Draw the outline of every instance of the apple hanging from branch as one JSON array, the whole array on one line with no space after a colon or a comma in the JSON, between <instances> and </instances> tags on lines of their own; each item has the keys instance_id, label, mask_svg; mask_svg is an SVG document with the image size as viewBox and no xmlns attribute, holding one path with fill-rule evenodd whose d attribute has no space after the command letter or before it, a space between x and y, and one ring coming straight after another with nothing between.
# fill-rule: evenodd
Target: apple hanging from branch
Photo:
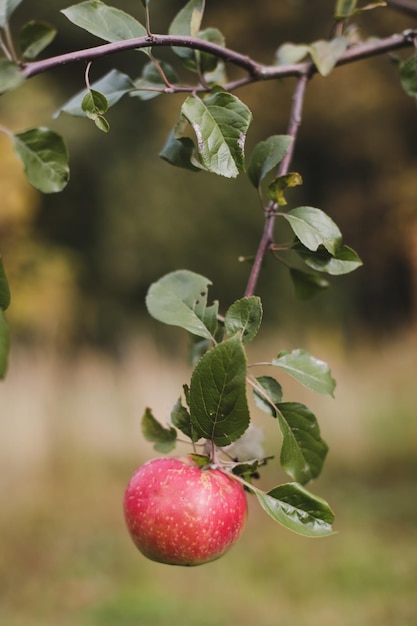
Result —
<instances>
[{"instance_id":1,"label":"apple hanging from branch","mask_svg":"<svg viewBox=\"0 0 417 626\"><path fill-rule=\"evenodd\" d=\"M139 467L134 473L126 489L124 501L125 516L129 532L136 546L149 559L166 564L192 566L209 562L219 558L235 543L241 534L245 525L247 513L247 505L244 487L232 477L219 470L201 468L189 457L184 458L156 458Z\"/></svg>"}]
</instances>

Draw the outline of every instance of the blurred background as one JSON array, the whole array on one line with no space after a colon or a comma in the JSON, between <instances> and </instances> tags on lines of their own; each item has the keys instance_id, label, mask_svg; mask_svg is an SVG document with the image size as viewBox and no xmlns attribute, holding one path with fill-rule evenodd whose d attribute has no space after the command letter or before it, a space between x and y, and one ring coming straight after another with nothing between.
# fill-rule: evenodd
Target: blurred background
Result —
<instances>
[{"instance_id":1,"label":"blurred background","mask_svg":"<svg viewBox=\"0 0 417 626\"><path fill-rule=\"evenodd\" d=\"M71 181L63 194L43 197L27 184L7 137L0 135L0 249L12 291L12 305L6 313L14 336L8 376L0 385L0 535L0 623L10 626L88 625L135 626L167 625L177 620L186 626L350 625L417 626L415 583L417 576L417 390L417 126L415 102L401 91L394 59L384 56L341 68L325 79L316 76L309 86L293 167L303 175L304 185L287 197L293 206L306 204L324 209L342 229L344 240L364 259L363 269L333 281L331 289L306 303L295 300L289 278L272 259L266 263L258 290L264 304L266 324L252 350L253 359L272 359L280 350L302 347L328 362L338 383L335 400L315 396L282 377L285 399L305 402L316 414L331 451L324 472L312 490L326 498L335 510L337 535L321 540L306 540L281 529L251 502L248 526L238 545L222 560L191 571L149 563L135 549L125 531L121 505L125 486L136 465L156 454L141 436L140 419L146 405L164 423L189 376L186 339L180 330L162 327L147 316L143 300L150 283L169 271L186 267L213 280L212 296L220 300L222 310L243 294L250 267L237 258L254 254L264 223L255 192L243 177L230 181L172 168L157 156L177 118L183 97L177 95L144 102L128 97L108 113L112 131L104 136L91 122L62 115L52 120L54 112L83 87L84 67L74 63L37 77L0 100L0 122L16 133L35 126L47 126L65 135L71 155ZM334 1L270 0L248 2L209 0L204 26L220 26L230 47L270 64L281 42L307 43L331 34ZM285 133L294 85L293 79L249 86L236 93L251 109L254 116L246 151L270 135ZM23 2L14 16L13 28L34 17L56 24L59 34L48 55L98 44L96 39L70 24L59 12L68 2L47 0L36 3ZM357 20L362 36L386 36L417 24L389 8L367 12ZM95 81L114 66L136 78L146 58L133 52L94 63L90 76ZM164 32L183 2L156 0L150 5L154 32ZM255 416L265 431L265 453L278 455L280 441L275 422ZM286 480L273 462L262 475L264 489ZM114 4L143 20L141 2L123 0ZM172 61L169 50L157 55Z\"/></svg>"}]
</instances>

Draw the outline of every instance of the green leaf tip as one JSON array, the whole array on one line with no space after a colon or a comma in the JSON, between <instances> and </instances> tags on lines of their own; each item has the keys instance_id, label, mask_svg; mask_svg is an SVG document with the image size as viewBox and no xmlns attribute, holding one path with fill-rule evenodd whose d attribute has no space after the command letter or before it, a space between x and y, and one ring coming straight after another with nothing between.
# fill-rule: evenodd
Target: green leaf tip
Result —
<instances>
[{"instance_id":1,"label":"green leaf tip","mask_svg":"<svg viewBox=\"0 0 417 626\"><path fill-rule=\"evenodd\" d=\"M0 309L5 310L9 307L10 303L10 291L4 267L1 256L0 257Z\"/></svg>"},{"instance_id":2,"label":"green leaf tip","mask_svg":"<svg viewBox=\"0 0 417 626\"><path fill-rule=\"evenodd\" d=\"M305 537L317 538L328 536L334 533L332 526L334 519L334 514L327 503L321 498L312 494L298 483L289 483L278 486L267 493L256 491L256 495L261 506L274 520L290 530Z\"/></svg>"},{"instance_id":3,"label":"green leaf tip","mask_svg":"<svg viewBox=\"0 0 417 626\"><path fill-rule=\"evenodd\" d=\"M323 361L314 357L304 350L300 349L296 349L291 352L283 351L271 362L274 366L279 367L308 388L319 393L334 396L334 392L336 384L335 380L332 378L329 366Z\"/></svg>"},{"instance_id":4,"label":"green leaf tip","mask_svg":"<svg viewBox=\"0 0 417 626\"><path fill-rule=\"evenodd\" d=\"M146 298L146 304L149 314L157 320L170 325L178 326L197 336L212 340L217 326L218 303L216 302L209 306L207 304L208 287L212 282L205 277L187 270L179 270L166 275L150 286Z\"/></svg>"},{"instance_id":5,"label":"green leaf tip","mask_svg":"<svg viewBox=\"0 0 417 626\"><path fill-rule=\"evenodd\" d=\"M8 324L4 316L2 309L0 307L0 379L3 379L6 373L8 365L8 359L10 348L10 329Z\"/></svg>"},{"instance_id":6,"label":"green leaf tip","mask_svg":"<svg viewBox=\"0 0 417 626\"><path fill-rule=\"evenodd\" d=\"M176 429L172 427L168 427L166 428L157 421L153 415L151 409L147 408L142 418L142 432L146 440L154 443L154 449L160 452L167 453L175 448L177 436Z\"/></svg>"}]
</instances>

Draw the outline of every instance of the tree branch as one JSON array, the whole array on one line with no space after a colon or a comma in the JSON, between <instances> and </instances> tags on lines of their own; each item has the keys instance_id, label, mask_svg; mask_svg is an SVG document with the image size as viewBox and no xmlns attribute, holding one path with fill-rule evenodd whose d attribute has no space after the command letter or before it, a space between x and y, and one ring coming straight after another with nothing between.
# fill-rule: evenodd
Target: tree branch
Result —
<instances>
[{"instance_id":1,"label":"tree branch","mask_svg":"<svg viewBox=\"0 0 417 626\"><path fill-rule=\"evenodd\" d=\"M403 13L413 17L417 18L417 3L413 0L386 0L388 7L395 9Z\"/></svg>"},{"instance_id":2,"label":"tree branch","mask_svg":"<svg viewBox=\"0 0 417 626\"><path fill-rule=\"evenodd\" d=\"M281 162L278 172L278 176L283 176L287 174L292 160L294 150L299 127L301 123L303 106L307 84L311 76L311 69L299 78L293 97L290 119L287 134L293 137L293 141L285 156ZM273 241L273 234L276 218L277 204L271 201L266 210L264 229L250 274L245 292L246 297L254 295L262 266L265 256Z\"/></svg>"},{"instance_id":3,"label":"tree branch","mask_svg":"<svg viewBox=\"0 0 417 626\"><path fill-rule=\"evenodd\" d=\"M153 47L183 47L195 49L212 54L226 62L230 63L243 69L248 73L247 77L230 84L235 87L244 85L261 80L268 80L287 77L300 77L311 71L311 63L307 62L280 66L276 65L265 65L235 51L201 39L190 37L182 37L166 35L155 35L151 36L119 41L68 53L29 63L22 66L22 73L25 78L29 78L65 64L83 61L87 62L123 51ZM414 40L417 36L417 29L410 29L401 33L392 35L386 38L374 41L363 43L350 47L337 63L337 66L357 61L397 49L414 46ZM313 65L313 72L317 71Z\"/></svg>"}]
</instances>

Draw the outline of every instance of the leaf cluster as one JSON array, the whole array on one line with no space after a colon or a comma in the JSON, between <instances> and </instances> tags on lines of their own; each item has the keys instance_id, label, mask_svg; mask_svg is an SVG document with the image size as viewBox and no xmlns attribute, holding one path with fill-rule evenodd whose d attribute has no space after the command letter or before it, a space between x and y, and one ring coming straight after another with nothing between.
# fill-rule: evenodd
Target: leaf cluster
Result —
<instances>
[{"instance_id":1,"label":"leaf cluster","mask_svg":"<svg viewBox=\"0 0 417 626\"><path fill-rule=\"evenodd\" d=\"M192 372L190 382L184 385L183 392L172 409L170 423L164 426L153 415L151 409L146 409L142 422L143 435L161 452L169 452L175 448L178 439L187 437L195 450L197 445L203 447L203 465L214 465L234 474L237 479L243 481L247 489L256 495L261 505L275 520L288 528L306 536L320 536L331 533L332 514L328 505L309 492L303 485L320 475L327 452L327 445L321 437L316 417L305 405L294 402L283 402L281 384L272 376L252 376L248 371L256 366L279 368L308 388L319 393L333 395L335 384L327 364L302 350L282 351L271 362L251 365L247 362L246 345L255 338L262 324L262 307L260 299L255 296L238 299L220 317L218 301L208 304L208 289L211 283L207 278L186 270L179 270L163 277L149 288L146 300L148 311L152 317L164 323L181 327L199 340L203 340L201 352ZM268 457L240 458L238 442L245 437L245 450L251 450L251 418L247 394L248 389L252 390L257 407L274 418L281 433L280 464L293 481L265 493L252 484ZM252 450L258 449L257 441Z\"/></svg>"}]
</instances>

